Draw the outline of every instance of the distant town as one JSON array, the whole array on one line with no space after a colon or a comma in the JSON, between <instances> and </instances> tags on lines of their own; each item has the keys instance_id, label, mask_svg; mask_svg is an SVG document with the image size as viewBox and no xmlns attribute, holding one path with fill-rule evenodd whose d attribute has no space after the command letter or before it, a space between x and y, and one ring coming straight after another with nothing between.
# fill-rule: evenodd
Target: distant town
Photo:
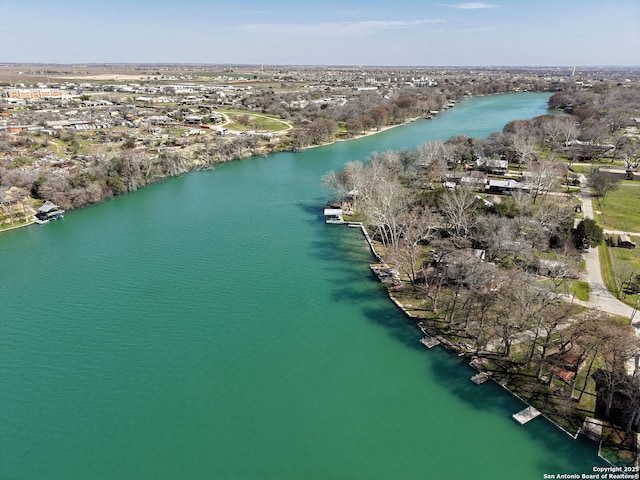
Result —
<instances>
[{"instance_id":1,"label":"distant town","mask_svg":"<svg viewBox=\"0 0 640 480\"><path fill-rule=\"evenodd\" d=\"M567 88L589 89L612 83L627 84L637 82L640 72L632 69L523 68L519 69L486 68L330 67L170 65L26 65L0 64L0 185L3 197L0 225L6 227L29 222L46 199L65 209L94 203L189 170L211 167L215 163L278 151L299 149L367 134L420 117L431 117L466 96L523 91L558 91Z\"/></svg>"}]
</instances>

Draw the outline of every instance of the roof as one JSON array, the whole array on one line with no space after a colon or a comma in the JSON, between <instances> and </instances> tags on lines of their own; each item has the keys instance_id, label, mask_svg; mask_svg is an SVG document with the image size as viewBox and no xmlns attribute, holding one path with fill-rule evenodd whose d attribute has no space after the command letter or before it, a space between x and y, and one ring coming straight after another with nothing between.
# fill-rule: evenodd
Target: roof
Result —
<instances>
[{"instance_id":1,"label":"roof","mask_svg":"<svg viewBox=\"0 0 640 480\"><path fill-rule=\"evenodd\" d=\"M326 208L324 210L324 216L331 216L342 215L342 209L338 209Z\"/></svg>"},{"instance_id":2,"label":"roof","mask_svg":"<svg viewBox=\"0 0 640 480\"><path fill-rule=\"evenodd\" d=\"M46 213L59 209L59 206L55 205L51 201L47 200L38 210L38 212Z\"/></svg>"},{"instance_id":3,"label":"roof","mask_svg":"<svg viewBox=\"0 0 640 480\"><path fill-rule=\"evenodd\" d=\"M513 180L489 179L489 186L498 188L521 189L526 190L530 189L529 185Z\"/></svg>"}]
</instances>

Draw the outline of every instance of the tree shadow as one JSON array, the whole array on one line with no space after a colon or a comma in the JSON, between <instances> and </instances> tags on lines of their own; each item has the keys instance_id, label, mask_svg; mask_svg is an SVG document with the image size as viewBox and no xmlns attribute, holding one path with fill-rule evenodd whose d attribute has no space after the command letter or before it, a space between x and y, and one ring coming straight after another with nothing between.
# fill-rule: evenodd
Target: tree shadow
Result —
<instances>
[{"instance_id":1,"label":"tree shadow","mask_svg":"<svg viewBox=\"0 0 640 480\"><path fill-rule=\"evenodd\" d=\"M390 336L412 350L422 350L426 348L418 341L423 336L416 324L413 323L389 301L389 306L381 308L367 308L363 309L363 313L368 320L374 325L384 327Z\"/></svg>"},{"instance_id":2,"label":"tree shadow","mask_svg":"<svg viewBox=\"0 0 640 480\"><path fill-rule=\"evenodd\" d=\"M505 388L491 380L478 386L470 380L477 371L465 363L467 358L461 357L456 358L453 353L443 349L430 357L429 368L434 378L442 385L446 385L447 389L466 404L476 410L489 412L500 417L507 418L527 407L527 404ZM514 426L521 429L522 434L538 441L542 438L549 449L555 453L554 457L539 463L539 468L550 473L556 471L565 470L568 461L576 471L566 473L590 473L590 471L584 471L585 465L605 465L606 463L597 457L597 444L583 438L573 441L556 425L546 418L541 416L520 427L513 419ZM532 399L532 403L541 404L549 401L550 393L538 392Z\"/></svg>"},{"instance_id":3,"label":"tree shadow","mask_svg":"<svg viewBox=\"0 0 640 480\"><path fill-rule=\"evenodd\" d=\"M310 201L301 201L296 204L297 207L304 212L307 217L305 221L308 224L324 223L324 217L323 213L327 200L328 199L320 197L316 197Z\"/></svg>"}]
</instances>

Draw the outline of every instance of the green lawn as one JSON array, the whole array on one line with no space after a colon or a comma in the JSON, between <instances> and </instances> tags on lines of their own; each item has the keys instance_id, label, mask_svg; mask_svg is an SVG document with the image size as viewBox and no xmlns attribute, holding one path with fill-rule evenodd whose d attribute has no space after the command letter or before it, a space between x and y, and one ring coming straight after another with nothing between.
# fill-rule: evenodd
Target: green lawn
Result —
<instances>
[{"instance_id":1,"label":"green lawn","mask_svg":"<svg viewBox=\"0 0 640 480\"><path fill-rule=\"evenodd\" d=\"M595 167L591 165L571 165L570 167L573 172L579 174L583 174L587 175L593 173Z\"/></svg>"},{"instance_id":2,"label":"green lawn","mask_svg":"<svg viewBox=\"0 0 640 480\"><path fill-rule=\"evenodd\" d=\"M640 182L624 181L618 188L607 195L604 200L604 228L629 232L640 232ZM594 209L599 210L598 202L594 200ZM602 218L596 218L597 222L601 222Z\"/></svg>"},{"instance_id":3,"label":"green lawn","mask_svg":"<svg viewBox=\"0 0 640 480\"><path fill-rule=\"evenodd\" d=\"M609 247L603 242L599 249L599 254L601 265L601 271L604 282L608 290L615 296L630 306L634 306L638 298L638 295L631 295L624 292L620 295L619 288L619 277L616 273L621 273L622 269L632 266L636 273L640 273L640 248L629 249L614 247ZM632 241L640 242L640 237L632 237Z\"/></svg>"},{"instance_id":4,"label":"green lawn","mask_svg":"<svg viewBox=\"0 0 640 480\"><path fill-rule=\"evenodd\" d=\"M260 132L276 132L285 130L289 128L287 124L282 121L272 117L264 115L258 115L246 112L238 113L232 113L230 112L226 114L231 122L224 126L230 130L245 131L254 130ZM250 120L246 125L237 121L240 118L246 116Z\"/></svg>"},{"instance_id":5,"label":"green lawn","mask_svg":"<svg viewBox=\"0 0 640 480\"><path fill-rule=\"evenodd\" d=\"M588 282L580 281L573 281L570 286L570 290L579 300L584 301L588 301L590 294L590 290Z\"/></svg>"},{"instance_id":6,"label":"green lawn","mask_svg":"<svg viewBox=\"0 0 640 480\"><path fill-rule=\"evenodd\" d=\"M640 248L631 249L621 248L609 248L610 252L617 270L630 267L631 266L636 273L640 275ZM638 299L638 295L630 295L623 291L621 300L631 306L635 305ZM640 237L631 237L631 240L640 244Z\"/></svg>"}]
</instances>

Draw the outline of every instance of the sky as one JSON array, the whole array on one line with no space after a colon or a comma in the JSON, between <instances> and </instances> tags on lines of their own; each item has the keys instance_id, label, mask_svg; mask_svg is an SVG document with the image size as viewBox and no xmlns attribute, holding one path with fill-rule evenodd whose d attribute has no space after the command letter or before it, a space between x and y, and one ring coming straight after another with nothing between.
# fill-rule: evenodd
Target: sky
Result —
<instances>
[{"instance_id":1,"label":"sky","mask_svg":"<svg viewBox=\"0 0 640 480\"><path fill-rule=\"evenodd\" d=\"M485 2L437 2L410 0L381 1L377 0L179 0L0 0L0 63L194 63L219 64L407 66L640 66L640 0L489 0Z\"/></svg>"}]
</instances>

